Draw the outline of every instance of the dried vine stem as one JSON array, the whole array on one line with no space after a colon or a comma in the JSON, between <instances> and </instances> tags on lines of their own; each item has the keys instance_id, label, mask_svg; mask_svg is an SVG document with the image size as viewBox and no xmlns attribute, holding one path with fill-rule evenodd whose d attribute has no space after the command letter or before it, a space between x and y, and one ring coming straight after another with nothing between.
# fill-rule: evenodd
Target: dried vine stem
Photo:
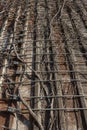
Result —
<instances>
[{"instance_id":1,"label":"dried vine stem","mask_svg":"<svg viewBox=\"0 0 87 130\"><path fill-rule=\"evenodd\" d=\"M23 63L25 62L20 58L18 54L14 43L13 44L14 51L17 57L17 59Z\"/></svg>"},{"instance_id":2,"label":"dried vine stem","mask_svg":"<svg viewBox=\"0 0 87 130\"><path fill-rule=\"evenodd\" d=\"M30 106L31 105L28 105L26 101L24 99L20 91L20 89L22 85L21 83L19 87L18 85L16 88L16 91L18 89L20 99L24 105L28 110L31 115L37 123L39 128L41 129L39 130L44 130L43 126L42 125L39 121L36 114L33 112ZM33 71L35 72L34 69ZM24 63L24 62L23 61L23 63ZM26 64L25 63L25 65L26 65ZM23 74L22 75L23 77ZM22 79L21 78L21 80L22 80Z\"/></svg>"},{"instance_id":3,"label":"dried vine stem","mask_svg":"<svg viewBox=\"0 0 87 130\"><path fill-rule=\"evenodd\" d=\"M66 0L64 0L62 6L60 6L57 12L53 17L51 20L50 25L50 31L49 40L51 38L52 32L52 24L55 18L59 15L59 19L61 17L62 13L63 10L66 2Z\"/></svg>"},{"instance_id":4,"label":"dried vine stem","mask_svg":"<svg viewBox=\"0 0 87 130\"><path fill-rule=\"evenodd\" d=\"M13 40L13 48L16 56L18 60L22 62L23 63L25 62L22 60L17 52L15 44L15 39L14 38L16 37L15 34L17 27L17 23L19 19L21 12L21 11L22 10L20 6L19 9L17 13L18 13L18 15L15 21L14 27Z\"/></svg>"},{"instance_id":5,"label":"dried vine stem","mask_svg":"<svg viewBox=\"0 0 87 130\"><path fill-rule=\"evenodd\" d=\"M22 72L23 71L19 80L19 82L22 82L22 80L24 73L25 69L24 67L24 71L22 68ZM15 95L17 91L21 84L21 83L15 87L14 90L14 95Z\"/></svg>"},{"instance_id":6,"label":"dried vine stem","mask_svg":"<svg viewBox=\"0 0 87 130\"><path fill-rule=\"evenodd\" d=\"M37 123L39 128L41 129L39 130L44 130L44 129L41 123L38 121L37 116L32 110L30 106L30 105L27 104L27 103L22 96L20 92L20 88L19 91L19 95L20 99L24 105L28 110L31 115Z\"/></svg>"},{"instance_id":7,"label":"dried vine stem","mask_svg":"<svg viewBox=\"0 0 87 130\"><path fill-rule=\"evenodd\" d=\"M5 11L4 10L0 12L0 15L4 13Z\"/></svg>"},{"instance_id":8,"label":"dried vine stem","mask_svg":"<svg viewBox=\"0 0 87 130\"><path fill-rule=\"evenodd\" d=\"M43 89L46 94L47 97L48 93L45 87L44 88L44 84L41 82L40 82ZM40 81L42 80L35 70L31 69L35 74Z\"/></svg>"}]
</instances>

